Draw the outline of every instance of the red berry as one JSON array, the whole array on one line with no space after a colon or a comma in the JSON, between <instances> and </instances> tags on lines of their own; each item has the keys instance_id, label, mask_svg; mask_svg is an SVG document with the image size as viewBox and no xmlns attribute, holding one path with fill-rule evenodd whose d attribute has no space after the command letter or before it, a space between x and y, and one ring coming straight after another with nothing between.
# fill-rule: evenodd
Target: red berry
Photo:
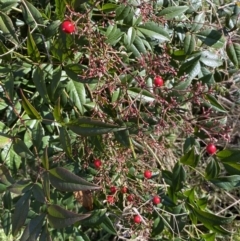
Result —
<instances>
[{"instance_id":1,"label":"red berry","mask_svg":"<svg viewBox=\"0 0 240 241\"><path fill-rule=\"evenodd\" d=\"M74 32L75 30L75 26L71 21L67 20L66 20L62 23L61 27L62 31L68 34L70 34Z\"/></svg>"},{"instance_id":2,"label":"red berry","mask_svg":"<svg viewBox=\"0 0 240 241\"><path fill-rule=\"evenodd\" d=\"M163 77L157 76L154 78L154 82L155 86L159 87L163 86L164 82L162 78Z\"/></svg>"},{"instance_id":3,"label":"red berry","mask_svg":"<svg viewBox=\"0 0 240 241\"><path fill-rule=\"evenodd\" d=\"M115 186L111 186L113 187L110 187L110 191L113 195L114 194L117 192L117 188Z\"/></svg>"},{"instance_id":4,"label":"red berry","mask_svg":"<svg viewBox=\"0 0 240 241\"><path fill-rule=\"evenodd\" d=\"M134 218L134 223L141 223L141 221L142 221L140 216L139 215L135 215Z\"/></svg>"},{"instance_id":5,"label":"red berry","mask_svg":"<svg viewBox=\"0 0 240 241\"><path fill-rule=\"evenodd\" d=\"M144 177L148 179L150 179L152 176L152 172L150 170L146 170L144 173Z\"/></svg>"},{"instance_id":6,"label":"red berry","mask_svg":"<svg viewBox=\"0 0 240 241\"><path fill-rule=\"evenodd\" d=\"M216 153L217 149L215 145L211 143L207 145L206 149L207 153L211 155L215 153Z\"/></svg>"},{"instance_id":7,"label":"red berry","mask_svg":"<svg viewBox=\"0 0 240 241\"><path fill-rule=\"evenodd\" d=\"M157 205L161 202L161 198L158 196L154 196L152 200L153 202L153 204Z\"/></svg>"},{"instance_id":8,"label":"red berry","mask_svg":"<svg viewBox=\"0 0 240 241\"><path fill-rule=\"evenodd\" d=\"M131 194L127 196L127 199L130 203L131 202L134 200L134 196L135 195Z\"/></svg>"},{"instance_id":9,"label":"red berry","mask_svg":"<svg viewBox=\"0 0 240 241\"><path fill-rule=\"evenodd\" d=\"M97 159L96 160L95 158L94 163L95 168L99 169L100 168L102 164L101 160Z\"/></svg>"},{"instance_id":10,"label":"red berry","mask_svg":"<svg viewBox=\"0 0 240 241\"><path fill-rule=\"evenodd\" d=\"M113 204L115 201L113 196L109 195L109 197L108 195L106 199L108 203Z\"/></svg>"},{"instance_id":11,"label":"red berry","mask_svg":"<svg viewBox=\"0 0 240 241\"><path fill-rule=\"evenodd\" d=\"M127 186L126 188L125 186L121 188L121 191L123 194L128 192Z\"/></svg>"}]
</instances>

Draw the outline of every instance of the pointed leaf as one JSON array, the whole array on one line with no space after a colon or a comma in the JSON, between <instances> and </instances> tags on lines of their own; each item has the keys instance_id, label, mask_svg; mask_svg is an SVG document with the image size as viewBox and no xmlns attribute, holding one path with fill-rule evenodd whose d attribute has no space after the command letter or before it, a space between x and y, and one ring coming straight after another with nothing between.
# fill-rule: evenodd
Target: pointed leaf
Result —
<instances>
[{"instance_id":1,"label":"pointed leaf","mask_svg":"<svg viewBox=\"0 0 240 241\"><path fill-rule=\"evenodd\" d=\"M101 218L101 225L100 225L104 230L113 235L117 235L117 232L113 225L113 224L110 218L109 218L106 214L102 220Z\"/></svg>"},{"instance_id":2,"label":"pointed leaf","mask_svg":"<svg viewBox=\"0 0 240 241\"><path fill-rule=\"evenodd\" d=\"M236 67L239 67L240 65L240 44L238 43L234 43L230 41L229 41L226 46L226 51L229 58Z\"/></svg>"},{"instance_id":3,"label":"pointed leaf","mask_svg":"<svg viewBox=\"0 0 240 241\"><path fill-rule=\"evenodd\" d=\"M22 90L20 88L20 91L22 99L22 105L24 109L30 118L35 119L41 120L42 118L41 116L37 111L27 99L24 95Z\"/></svg>"},{"instance_id":4,"label":"pointed leaf","mask_svg":"<svg viewBox=\"0 0 240 241\"><path fill-rule=\"evenodd\" d=\"M42 184L44 193L48 201L50 201L50 186L49 173L46 171L45 171L42 176Z\"/></svg>"},{"instance_id":5,"label":"pointed leaf","mask_svg":"<svg viewBox=\"0 0 240 241\"><path fill-rule=\"evenodd\" d=\"M71 101L78 109L81 114L84 114L84 108L83 106L86 102L86 93L85 89L84 84L81 83L76 81L71 80L70 79L66 88Z\"/></svg>"},{"instance_id":6,"label":"pointed leaf","mask_svg":"<svg viewBox=\"0 0 240 241\"><path fill-rule=\"evenodd\" d=\"M47 171L49 169L49 165L48 152L48 147L45 147L44 153L42 158L42 162L43 166Z\"/></svg>"},{"instance_id":7,"label":"pointed leaf","mask_svg":"<svg viewBox=\"0 0 240 241\"><path fill-rule=\"evenodd\" d=\"M85 118L81 118L76 121L70 122L66 124L67 127L74 132L79 135L86 136L91 136L113 132L124 130L127 128L125 127L120 127L115 125L102 122L98 120L93 119L83 117Z\"/></svg>"},{"instance_id":8,"label":"pointed leaf","mask_svg":"<svg viewBox=\"0 0 240 241\"><path fill-rule=\"evenodd\" d=\"M168 7L164 9L157 15L161 16L165 17L164 18L168 20L172 19L176 17L180 17L183 13L187 11L190 8L187 6L170 6L172 7Z\"/></svg>"},{"instance_id":9,"label":"pointed leaf","mask_svg":"<svg viewBox=\"0 0 240 241\"><path fill-rule=\"evenodd\" d=\"M160 25L157 24L152 22L150 22L143 25L139 25L137 28L139 31L145 35L150 38L157 39L162 42L170 40L168 32Z\"/></svg>"},{"instance_id":10,"label":"pointed leaf","mask_svg":"<svg viewBox=\"0 0 240 241\"><path fill-rule=\"evenodd\" d=\"M44 24L42 15L41 14L38 10L38 9L33 6L35 5L33 5L26 0L23 0L22 3L21 7L24 20L26 21L26 23L32 27L36 27L37 24Z\"/></svg>"},{"instance_id":11,"label":"pointed leaf","mask_svg":"<svg viewBox=\"0 0 240 241\"><path fill-rule=\"evenodd\" d=\"M189 55L194 51L196 43L195 40L195 36L191 34L188 32L187 31L184 41L184 51L186 55Z\"/></svg>"},{"instance_id":12,"label":"pointed leaf","mask_svg":"<svg viewBox=\"0 0 240 241\"><path fill-rule=\"evenodd\" d=\"M234 189L235 188L236 188L240 187L240 175L234 175L230 176L226 176L220 177L213 179L208 180L212 182L212 183L220 188L222 188L227 191L230 191Z\"/></svg>"},{"instance_id":13,"label":"pointed leaf","mask_svg":"<svg viewBox=\"0 0 240 241\"><path fill-rule=\"evenodd\" d=\"M47 217L49 222L52 227L57 229L62 228L64 228L73 224L78 221L85 219L91 215L89 214L77 214L73 212L71 212L57 205L49 205L47 209L48 213Z\"/></svg>"},{"instance_id":14,"label":"pointed leaf","mask_svg":"<svg viewBox=\"0 0 240 241\"><path fill-rule=\"evenodd\" d=\"M8 39L13 43L16 45L20 42L19 41L16 34L16 31L12 22L11 18L6 15L5 13L1 12L0 13L0 29L3 33L5 35L6 39Z\"/></svg>"},{"instance_id":15,"label":"pointed leaf","mask_svg":"<svg viewBox=\"0 0 240 241\"><path fill-rule=\"evenodd\" d=\"M214 96L207 94L206 93L205 97L209 102L210 105L208 105L219 112L225 112L225 113L227 112L224 107L220 104Z\"/></svg>"},{"instance_id":16,"label":"pointed leaf","mask_svg":"<svg viewBox=\"0 0 240 241\"><path fill-rule=\"evenodd\" d=\"M31 34L30 30L28 30L27 46L27 52L29 56L30 56L32 60L36 62L40 62L41 58L40 57L40 53Z\"/></svg>"},{"instance_id":17,"label":"pointed leaf","mask_svg":"<svg viewBox=\"0 0 240 241\"><path fill-rule=\"evenodd\" d=\"M42 69L40 68L42 67L38 67L33 70L33 81L36 87L36 88L40 95L43 99L45 103L50 103L50 100L48 96L47 89L45 81L44 73Z\"/></svg>"},{"instance_id":18,"label":"pointed leaf","mask_svg":"<svg viewBox=\"0 0 240 241\"><path fill-rule=\"evenodd\" d=\"M60 130L60 142L64 151L65 151L66 155L70 158L72 158L72 146L70 138L67 130L65 129L67 128L61 127Z\"/></svg>"},{"instance_id":19,"label":"pointed leaf","mask_svg":"<svg viewBox=\"0 0 240 241\"><path fill-rule=\"evenodd\" d=\"M30 159L36 157L33 154L22 140L18 138L15 138L13 144L13 148L16 153L20 156L25 158Z\"/></svg>"},{"instance_id":20,"label":"pointed leaf","mask_svg":"<svg viewBox=\"0 0 240 241\"><path fill-rule=\"evenodd\" d=\"M222 61L217 54L215 54L209 51L203 51L201 55L200 61L207 66L215 68L216 67L218 67L222 65L223 63Z\"/></svg>"},{"instance_id":21,"label":"pointed leaf","mask_svg":"<svg viewBox=\"0 0 240 241\"><path fill-rule=\"evenodd\" d=\"M89 190L95 190L100 189L102 188L94 184L88 182L76 175L66 169L61 167L56 167L58 168L50 169L49 172L49 176L51 184L56 188L62 191L70 191Z\"/></svg>"},{"instance_id":22,"label":"pointed leaf","mask_svg":"<svg viewBox=\"0 0 240 241\"><path fill-rule=\"evenodd\" d=\"M38 216L37 216L30 220L30 221L26 227L24 231L22 236L21 237L20 241L24 241L29 240L27 241L37 240L38 237L41 231L44 220L46 216L46 214L42 214Z\"/></svg>"},{"instance_id":23,"label":"pointed leaf","mask_svg":"<svg viewBox=\"0 0 240 241\"><path fill-rule=\"evenodd\" d=\"M192 24L191 32L196 32L202 28L205 22L205 12L202 12L196 15Z\"/></svg>"},{"instance_id":24,"label":"pointed leaf","mask_svg":"<svg viewBox=\"0 0 240 241\"><path fill-rule=\"evenodd\" d=\"M210 46L214 48L218 49L224 46L225 40L225 39L221 32L213 29L209 29L205 30L196 34L196 35L202 42L208 46Z\"/></svg>"},{"instance_id":25,"label":"pointed leaf","mask_svg":"<svg viewBox=\"0 0 240 241\"><path fill-rule=\"evenodd\" d=\"M107 209L98 209L93 211L89 214L92 215L81 222L80 223L85 226L90 227L95 227L100 224L101 224L101 223L104 218L106 214Z\"/></svg>"},{"instance_id":26,"label":"pointed leaf","mask_svg":"<svg viewBox=\"0 0 240 241\"><path fill-rule=\"evenodd\" d=\"M15 206L15 209L12 218L12 235L15 236L16 236L18 232L24 224L26 220L28 214L30 201L31 192L29 191L28 191L19 199Z\"/></svg>"}]
</instances>

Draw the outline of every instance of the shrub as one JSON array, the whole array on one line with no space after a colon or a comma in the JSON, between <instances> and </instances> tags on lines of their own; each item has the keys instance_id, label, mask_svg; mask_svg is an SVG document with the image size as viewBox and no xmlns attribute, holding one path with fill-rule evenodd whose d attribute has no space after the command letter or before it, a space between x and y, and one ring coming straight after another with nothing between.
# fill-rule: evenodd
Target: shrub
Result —
<instances>
[{"instance_id":1,"label":"shrub","mask_svg":"<svg viewBox=\"0 0 240 241\"><path fill-rule=\"evenodd\" d=\"M231 85L237 83L240 58L240 47L237 37L239 25L239 3L211 1L119 1L57 0L53 1L1 0L0 5L0 54L1 58L0 73L0 114L0 152L1 227L7 237L13 236L15 240L111 240L115 238L137 240L213 240L230 238L235 228L233 207L239 203L229 194L240 186L239 150L224 147L230 141L231 125ZM208 143L214 143L219 151L213 155L208 155L205 150ZM129 196L120 191L110 193L112 186L121 187L126 186ZM152 198L157 195L162 202L153 206ZM151 171L151 179L144 178L144 170ZM228 198L227 208L222 206L221 200ZM137 226L133 224L133 217L138 217L137 223L142 223ZM64 21L73 24L66 31ZM126 199L132 194L135 198L131 203ZM156 84L156 78L162 82Z\"/></svg>"}]
</instances>

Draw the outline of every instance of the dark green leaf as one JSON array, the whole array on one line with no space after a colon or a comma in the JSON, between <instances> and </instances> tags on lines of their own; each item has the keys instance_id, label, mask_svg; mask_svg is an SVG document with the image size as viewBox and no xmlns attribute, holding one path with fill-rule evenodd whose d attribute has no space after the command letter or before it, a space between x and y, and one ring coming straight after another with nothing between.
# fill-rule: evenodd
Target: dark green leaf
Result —
<instances>
[{"instance_id":1,"label":"dark green leaf","mask_svg":"<svg viewBox=\"0 0 240 241\"><path fill-rule=\"evenodd\" d=\"M9 40L16 45L20 43L19 42L18 38L16 34L16 31L12 22L11 18L6 15L5 13L1 12L0 13L0 29L5 37L5 38Z\"/></svg>"},{"instance_id":2,"label":"dark green leaf","mask_svg":"<svg viewBox=\"0 0 240 241\"><path fill-rule=\"evenodd\" d=\"M20 241L30 241L37 240L38 237L41 231L44 220L46 216L46 214L42 214L38 216L37 216L30 220L30 221L26 227L24 231L22 236L21 237Z\"/></svg>"},{"instance_id":3,"label":"dark green leaf","mask_svg":"<svg viewBox=\"0 0 240 241\"><path fill-rule=\"evenodd\" d=\"M28 100L24 95L22 90L20 88L20 91L22 99L22 105L24 109L30 118L35 119L41 120L42 118L41 116Z\"/></svg>"},{"instance_id":4,"label":"dark green leaf","mask_svg":"<svg viewBox=\"0 0 240 241\"><path fill-rule=\"evenodd\" d=\"M28 159L31 159L35 157L34 155L29 149L26 145L21 139L15 138L13 144L13 148L16 153L20 156Z\"/></svg>"},{"instance_id":5,"label":"dark green leaf","mask_svg":"<svg viewBox=\"0 0 240 241\"><path fill-rule=\"evenodd\" d=\"M220 167L218 163L215 159L211 158L207 166L205 171L205 175L206 179L211 179L215 178L219 175L220 171Z\"/></svg>"},{"instance_id":6,"label":"dark green leaf","mask_svg":"<svg viewBox=\"0 0 240 241\"><path fill-rule=\"evenodd\" d=\"M202 42L208 46L210 46L214 48L219 49L219 48L223 47L224 43L225 43L225 39L220 31L219 31L212 29L208 29L206 30L205 30L196 34L196 35Z\"/></svg>"},{"instance_id":7,"label":"dark green leaf","mask_svg":"<svg viewBox=\"0 0 240 241\"><path fill-rule=\"evenodd\" d=\"M181 156L180 162L186 165L188 165L192 167L196 167L198 163L199 160L198 155L196 155L194 150L196 149L192 148L191 150L182 157Z\"/></svg>"},{"instance_id":8,"label":"dark green leaf","mask_svg":"<svg viewBox=\"0 0 240 241\"><path fill-rule=\"evenodd\" d=\"M91 215L89 214L77 214L73 212L67 210L57 205L49 205L47 209L48 213L47 217L50 224L53 228L58 228L56 229L63 228L64 228L73 224L78 221L85 219Z\"/></svg>"},{"instance_id":9,"label":"dark green leaf","mask_svg":"<svg viewBox=\"0 0 240 241\"><path fill-rule=\"evenodd\" d=\"M104 230L113 235L117 235L117 232L113 225L113 224L110 218L106 215L103 215L105 216L101 219L101 223L100 225Z\"/></svg>"},{"instance_id":10,"label":"dark green leaf","mask_svg":"<svg viewBox=\"0 0 240 241\"><path fill-rule=\"evenodd\" d=\"M66 169L61 167L56 167L58 168L50 169L49 172L49 178L52 185L56 188L62 191L70 191L89 190L93 190L100 189L102 188L98 186L89 182L88 182L76 175Z\"/></svg>"},{"instance_id":11,"label":"dark green leaf","mask_svg":"<svg viewBox=\"0 0 240 241\"><path fill-rule=\"evenodd\" d=\"M215 97L209 94L206 94L205 97L209 102L210 105L209 106L214 109L218 111L219 112L226 112L225 108L219 103Z\"/></svg>"},{"instance_id":12,"label":"dark green leaf","mask_svg":"<svg viewBox=\"0 0 240 241\"><path fill-rule=\"evenodd\" d=\"M95 227L100 224L101 224L101 223L104 218L106 214L107 209L98 209L93 211L89 214L92 215L81 222L80 223L85 226L90 227Z\"/></svg>"},{"instance_id":13,"label":"dark green leaf","mask_svg":"<svg viewBox=\"0 0 240 241\"><path fill-rule=\"evenodd\" d=\"M230 41L229 41L226 46L226 51L229 58L236 67L239 67L240 65L240 44L238 43L234 43Z\"/></svg>"},{"instance_id":14,"label":"dark green leaf","mask_svg":"<svg viewBox=\"0 0 240 241\"><path fill-rule=\"evenodd\" d=\"M70 158L72 158L72 146L70 138L67 130L65 129L67 128L61 127L60 130L60 142L64 151L65 151L66 155Z\"/></svg>"},{"instance_id":15,"label":"dark green leaf","mask_svg":"<svg viewBox=\"0 0 240 241\"><path fill-rule=\"evenodd\" d=\"M240 186L240 175L234 175L230 176L226 176L220 177L213 179L208 180L210 181L215 185L221 188L222 188L227 191L230 191Z\"/></svg>"},{"instance_id":16,"label":"dark green leaf","mask_svg":"<svg viewBox=\"0 0 240 241\"><path fill-rule=\"evenodd\" d=\"M33 70L33 81L36 87L36 88L40 95L43 99L46 102L44 103L49 103L50 101L49 99L46 85L45 80L43 69L41 67L37 67L37 68Z\"/></svg>"},{"instance_id":17,"label":"dark green leaf","mask_svg":"<svg viewBox=\"0 0 240 241\"><path fill-rule=\"evenodd\" d=\"M37 8L36 8L30 3L26 0L23 1L21 6L22 12L24 19L28 25L32 26L30 27L35 27L39 24L43 24L43 18L40 12L39 12Z\"/></svg>"},{"instance_id":18,"label":"dark green leaf","mask_svg":"<svg viewBox=\"0 0 240 241\"><path fill-rule=\"evenodd\" d=\"M137 27L138 30L145 35L150 38L157 39L162 42L168 41L170 40L169 37L168 33L162 26L152 22L148 22L148 23L141 25Z\"/></svg>"},{"instance_id":19,"label":"dark green leaf","mask_svg":"<svg viewBox=\"0 0 240 241\"><path fill-rule=\"evenodd\" d=\"M24 194L18 201L15 206L15 209L12 218L12 235L15 236L16 236L18 232L24 224L26 220L28 214L30 201L31 192L29 191L25 193Z\"/></svg>"},{"instance_id":20,"label":"dark green leaf","mask_svg":"<svg viewBox=\"0 0 240 241\"><path fill-rule=\"evenodd\" d=\"M40 53L32 36L30 30L28 30L27 46L27 52L28 54L34 62L38 62L37 63L41 61L40 54Z\"/></svg>"}]
</instances>

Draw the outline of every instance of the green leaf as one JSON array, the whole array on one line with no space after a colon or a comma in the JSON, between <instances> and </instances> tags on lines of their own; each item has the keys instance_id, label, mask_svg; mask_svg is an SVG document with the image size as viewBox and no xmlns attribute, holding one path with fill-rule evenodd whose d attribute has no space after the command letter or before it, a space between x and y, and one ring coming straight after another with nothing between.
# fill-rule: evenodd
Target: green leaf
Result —
<instances>
[{"instance_id":1,"label":"green leaf","mask_svg":"<svg viewBox=\"0 0 240 241\"><path fill-rule=\"evenodd\" d=\"M36 88L40 95L43 99L45 103L50 103L50 99L49 99L46 85L45 80L43 69L40 67L38 67L33 70L33 81L36 87Z\"/></svg>"},{"instance_id":2,"label":"green leaf","mask_svg":"<svg viewBox=\"0 0 240 241\"><path fill-rule=\"evenodd\" d=\"M106 215L103 215L105 216L101 219L101 223L100 225L104 230L113 235L117 235L117 232L113 225L113 224L110 218Z\"/></svg>"},{"instance_id":3,"label":"green leaf","mask_svg":"<svg viewBox=\"0 0 240 241\"><path fill-rule=\"evenodd\" d=\"M13 148L16 153L20 156L24 158L31 159L35 157L34 154L33 154L22 140L18 138L15 138L13 142Z\"/></svg>"},{"instance_id":4,"label":"green leaf","mask_svg":"<svg viewBox=\"0 0 240 241\"><path fill-rule=\"evenodd\" d=\"M216 67L218 67L222 65L223 63L222 61L217 54L213 53L209 51L203 51L201 54L201 56L200 61L207 66L215 68Z\"/></svg>"},{"instance_id":5,"label":"green leaf","mask_svg":"<svg viewBox=\"0 0 240 241\"><path fill-rule=\"evenodd\" d=\"M213 29L208 29L201 32L198 32L196 35L202 42L208 46L210 46L214 48L218 49L223 47L225 42L225 39L221 32Z\"/></svg>"},{"instance_id":6,"label":"green leaf","mask_svg":"<svg viewBox=\"0 0 240 241\"><path fill-rule=\"evenodd\" d=\"M215 178L219 175L220 171L220 167L218 163L215 159L211 158L205 170L205 175L206 179L209 179L207 180Z\"/></svg>"},{"instance_id":7,"label":"green leaf","mask_svg":"<svg viewBox=\"0 0 240 241\"><path fill-rule=\"evenodd\" d=\"M225 113L227 112L223 106L219 103L215 97L209 94L206 94L205 97L209 102L210 103L207 103L210 107L218 111L219 112L225 112Z\"/></svg>"},{"instance_id":8,"label":"green leaf","mask_svg":"<svg viewBox=\"0 0 240 241\"><path fill-rule=\"evenodd\" d=\"M72 158L72 145L71 140L69 136L68 132L65 127L61 127L60 130L60 142L62 147L66 154L69 158Z\"/></svg>"},{"instance_id":9,"label":"green leaf","mask_svg":"<svg viewBox=\"0 0 240 241\"><path fill-rule=\"evenodd\" d=\"M127 36L128 45L132 45L135 39L136 35L136 30L132 27L131 27L128 29Z\"/></svg>"},{"instance_id":10,"label":"green leaf","mask_svg":"<svg viewBox=\"0 0 240 241\"><path fill-rule=\"evenodd\" d=\"M196 15L192 24L191 32L196 32L202 28L205 22L205 13L204 11Z\"/></svg>"},{"instance_id":11,"label":"green leaf","mask_svg":"<svg viewBox=\"0 0 240 241\"><path fill-rule=\"evenodd\" d=\"M79 118L77 121L73 121L66 124L67 127L75 133L79 135L86 136L91 136L113 132L124 130L127 128L125 127L121 127L111 124L110 124L93 119L84 117L81 117L83 118Z\"/></svg>"},{"instance_id":12,"label":"green leaf","mask_svg":"<svg viewBox=\"0 0 240 241\"><path fill-rule=\"evenodd\" d=\"M6 134L0 132L0 149L4 148L5 146L10 144L12 141L12 137Z\"/></svg>"},{"instance_id":13,"label":"green leaf","mask_svg":"<svg viewBox=\"0 0 240 241\"><path fill-rule=\"evenodd\" d=\"M146 36L150 38L156 39L160 41L161 42L169 41L170 40L168 32L160 25L157 24L153 22L149 22L138 26L137 29L138 30Z\"/></svg>"},{"instance_id":14,"label":"green leaf","mask_svg":"<svg viewBox=\"0 0 240 241\"><path fill-rule=\"evenodd\" d=\"M216 239L215 240L216 234L217 233L211 233L207 234L202 234L201 236L204 240L205 241L215 241Z\"/></svg>"},{"instance_id":15,"label":"green leaf","mask_svg":"<svg viewBox=\"0 0 240 241\"><path fill-rule=\"evenodd\" d=\"M23 17L26 23L32 27L35 27L39 24L44 24L42 15L41 14L38 10L38 9L33 6L32 4L25 0L23 0L21 5L21 9L22 11Z\"/></svg>"},{"instance_id":16,"label":"green leaf","mask_svg":"<svg viewBox=\"0 0 240 241\"><path fill-rule=\"evenodd\" d=\"M101 8L102 11L106 12L110 12L115 10L118 6L117 4L111 3L105 3L107 4L103 4Z\"/></svg>"},{"instance_id":17,"label":"green leaf","mask_svg":"<svg viewBox=\"0 0 240 241\"><path fill-rule=\"evenodd\" d=\"M32 190L33 194L33 195L35 199L36 200L41 203L45 203L45 197L42 187L39 183L35 183L33 186Z\"/></svg>"},{"instance_id":18,"label":"green leaf","mask_svg":"<svg viewBox=\"0 0 240 241\"><path fill-rule=\"evenodd\" d=\"M4 13L2 12L0 12L0 29L2 32L4 37L8 40L12 42L13 44L18 45L19 43L18 37L17 37L15 28L10 17Z\"/></svg>"},{"instance_id":19,"label":"green leaf","mask_svg":"<svg viewBox=\"0 0 240 241\"><path fill-rule=\"evenodd\" d=\"M73 212L67 210L57 205L49 205L47 209L48 214L47 217L47 218L49 222L52 227L57 229L62 228L64 228L73 224L77 222L78 221L85 219L91 215L89 214L77 214Z\"/></svg>"},{"instance_id":20,"label":"green leaf","mask_svg":"<svg viewBox=\"0 0 240 241\"><path fill-rule=\"evenodd\" d=\"M1 1L0 6L1 11L6 13L10 12L10 9L11 11L13 7L17 7L17 6L19 2L18 0L8 0L6 1Z\"/></svg>"},{"instance_id":21,"label":"green leaf","mask_svg":"<svg viewBox=\"0 0 240 241\"><path fill-rule=\"evenodd\" d=\"M37 111L27 99L24 95L22 90L20 88L20 91L22 99L22 105L24 109L30 118L40 120L43 118L41 116Z\"/></svg>"},{"instance_id":22,"label":"green leaf","mask_svg":"<svg viewBox=\"0 0 240 241\"><path fill-rule=\"evenodd\" d=\"M5 209L1 215L1 223L2 229L3 229L5 234L8 235L9 235L11 228L11 222L12 224L11 220L12 222L11 218L12 219L10 210L6 209Z\"/></svg>"},{"instance_id":23,"label":"green leaf","mask_svg":"<svg viewBox=\"0 0 240 241\"><path fill-rule=\"evenodd\" d=\"M30 56L32 60L38 63L41 61L40 54L40 53L31 34L30 30L28 30L27 46L27 52L29 56Z\"/></svg>"},{"instance_id":24,"label":"green leaf","mask_svg":"<svg viewBox=\"0 0 240 241\"><path fill-rule=\"evenodd\" d=\"M207 223L205 224L216 226L230 224L235 218L235 216L228 217L224 217L207 212L201 210L197 208L192 207L191 209L195 215L196 215L198 220L203 223Z\"/></svg>"},{"instance_id":25,"label":"green leaf","mask_svg":"<svg viewBox=\"0 0 240 241\"><path fill-rule=\"evenodd\" d=\"M154 211L153 216L154 219L152 220L154 221L153 223L151 236L154 237L160 234L163 230L165 225L164 226L164 222L163 220L156 211L155 213Z\"/></svg>"},{"instance_id":26,"label":"green leaf","mask_svg":"<svg viewBox=\"0 0 240 241\"><path fill-rule=\"evenodd\" d=\"M128 88L127 92L131 97L140 101L144 103L150 103L154 101L155 99L154 95L150 92L146 90L140 89L142 88L133 87L132 88Z\"/></svg>"},{"instance_id":27,"label":"green leaf","mask_svg":"<svg viewBox=\"0 0 240 241\"><path fill-rule=\"evenodd\" d=\"M190 55L195 49L196 44L195 37L195 36L188 32L187 31L184 41L184 51L186 55Z\"/></svg>"},{"instance_id":28,"label":"green leaf","mask_svg":"<svg viewBox=\"0 0 240 241\"><path fill-rule=\"evenodd\" d=\"M60 20L57 20L50 22L44 30L44 35L46 40L51 39L56 33L57 35L57 33L59 29L59 25L60 27L61 22Z\"/></svg>"},{"instance_id":29,"label":"green leaf","mask_svg":"<svg viewBox=\"0 0 240 241\"><path fill-rule=\"evenodd\" d=\"M11 54L7 51L9 51L6 46L5 46L1 40L0 41L0 55L2 55L1 58L5 61L7 61L5 62L11 61ZM9 73L11 77L12 74L13 73Z\"/></svg>"},{"instance_id":30,"label":"green leaf","mask_svg":"<svg viewBox=\"0 0 240 241\"><path fill-rule=\"evenodd\" d=\"M60 98L58 98L58 99L55 103L54 108L53 115L55 119L58 123L63 125L64 122L61 115L61 109L60 102Z\"/></svg>"},{"instance_id":31,"label":"green leaf","mask_svg":"<svg viewBox=\"0 0 240 241\"><path fill-rule=\"evenodd\" d=\"M230 176L226 176L220 177L213 179L208 180L212 182L212 183L220 188L222 188L227 191L230 191L240 186L240 175L234 175Z\"/></svg>"},{"instance_id":32,"label":"green leaf","mask_svg":"<svg viewBox=\"0 0 240 241\"><path fill-rule=\"evenodd\" d=\"M51 169L49 171L49 177L50 181L53 186L61 191L70 191L89 190L95 190L100 189L102 188L98 186L89 182L88 182L76 175L64 168L60 167L55 167L57 168Z\"/></svg>"},{"instance_id":33,"label":"green leaf","mask_svg":"<svg viewBox=\"0 0 240 241\"><path fill-rule=\"evenodd\" d=\"M158 16L162 16L166 19L169 20L174 18L179 17L190 8L187 6L171 6L166 8L159 12Z\"/></svg>"},{"instance_id":34,"label":"green leaf","mask_svg":"<svg viewBox=\"0 0 240 241\"><path fill-rule=\"evenodd\" d=\"M113 25L109 25L109 26L105 34L107 38L107 43L112 44L110 45L114 45L119 42L121 38L124 33L119 29L118 30L117 25L111 26Z\"/></svg>"},{"instance_id":35,"label":"green leaf","mask_svg":"<svg viewBox=\"0 0 240 241\"><path fill-rule=\"evenodd\" d=\"M16 236L18 232L24 224L26 220L28 214L30 201L31 192L29 191L25 193L24 194L18 201L15 206L15 209L12 218L12 235L15 236Z\"/></svg>"},{"instance_id":36,"label":"green leaf","mask_svg":"<svg viewBox=\"0 0 240 241\"><path fill-rule=\"evenodd\" d=\"M198 155L195 154L194 148L191 149L191 150L182 157L181 156L180 162L186 165L188 165L192 167L196 167L198 163L199 160Z\"/></svg>"},{"instance_id":37,"label":"green leaf","mask_svg":"<svg viewBox=\"0 0 240 241\"><path fill-rule=\"evenodd\" d=\"M41 232L42 227L44 220L46 216L46 214L42 214L37 216L33 218L32 218L26 227L24 231L22 236L21 237L20 241L33 240L37 240L38 237Z\"/></svg>"},{"instance_id":38,"label":"green leaf","mask_svg":"<svg viewBox=\"0 0 240 241\"><path fill-rule=\"evenodd\" d=\"M173 186L170 188L173 188L174 192L180 191L183 188L185 179L186 179L186 174L184 169L180 163L178 161L173 168L173 172L172 176L173 176L172 180Z\"/></svg>"},{"instance_id":39,"label":"green leaf","mask_svg":"<svg viewBox=\"0 0 240 241\"><path fill-rule=\"evenodd\" d=\"M174 89L179 90L184 90L190 85L192 81L201 71L201 66L199 60L200 60L200 56L199 55L195 57L191 57L184 62L180 67L178 74L180 76L185 75L186 73L187 77L185 81L179 83L178 85L174 87Z\"/></svg>"},{"instance_id":40,"label":"green leaf","mask_svg":"<svg viewBox=\"0 0 240 241\"><path fill-rule=\"evenodd\" d=\"M101 223L104 218L106 214L107 209L98 209L93 211L89 214L92 215L81 222L79 223L81 224L88 227L95 227L100 224L101 224Z\"/></svg>"},{"instance_id":41,"label":"green leaf","mask_svg":"<svg viewBox=\"0 0 240 241\"><path fill-rule=\"evenodd\" d=\"M46 146L44 150L44 155L43 153L42 162L43 166L47 171L49 169L49 165L48 152L48 147Z\"/></svg>"},{"instance_id":42,"label":"green leaf","mask_svg":"<svg viewBox=\"0 0 240 241\"><path fill-rule=\"evenodd\" d=\"M50 198L50 186L49 173L46 171L45 171L42 176L42 180L43 190L46 197L48 201L52 200Z\"/></svg>"},{"instance_id":43,"label":"green leaf","mask_svg":"<svg viewBox=\"0 0 240 241\"><path fill-rule=\"evenodd\" d=\"M1 165L0 168L0 178L1 182L8 186L14 183L15 181L12 177L9 170L3 165Z\"/></svg>"},{"instance_id":44,"label":"green leaf","mask_svg":"<svg viewBox=\"0 0 240 241\"><path fill-rule=\"evenodd\" d=\"M84 84L81 83L76 81L70 80L69 80L67 85L66 88L70 99L73 105L75 105L78 109L81 114L84 114L84 106L83 106L86 102L86 93L85 89Z\"/></svg>"},{"instance_id":45,"label":"green leaf","mask_svg":"<svg viewBox=\"0 0 240 241\"><path fill-rule=\"evenodd\" d=\"M116 10L116 16L115 18L117 21L125 19L129 14L131 10L131 7L128 5L123 5L123 4L119 6Z\"/></svg>"},{"instance_id":46,"label":"green leaf","mask_svg":"<svg viewBox=\"0 0 240 241\"><path fill-rule=\"evenodd\" d=\"M234 43L230 41L229 40L226 46L226 51L229 58L236 67L240 67L240 44L238 43Z\"/></svg>"}]
</instances>

